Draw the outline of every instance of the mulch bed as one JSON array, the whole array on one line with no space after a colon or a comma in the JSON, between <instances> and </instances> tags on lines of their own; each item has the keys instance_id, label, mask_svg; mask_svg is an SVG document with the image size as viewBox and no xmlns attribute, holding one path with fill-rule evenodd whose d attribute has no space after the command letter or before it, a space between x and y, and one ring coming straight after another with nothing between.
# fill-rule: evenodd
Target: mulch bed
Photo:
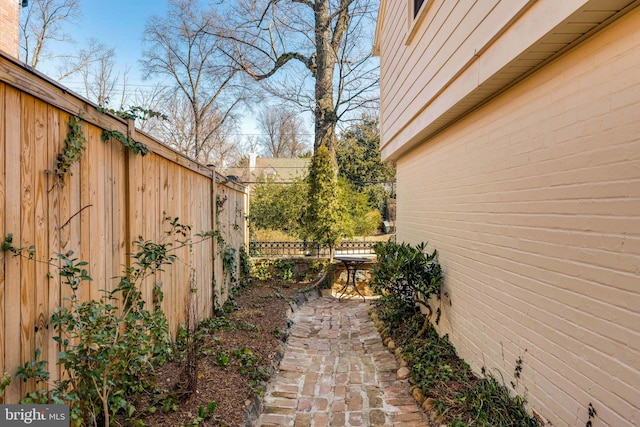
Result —
<instances>
[{"instance_id":1,"label":"mulch bed","mask_svg":"<svg viewBox=\"0 0 640 427\"><path fill-rule=\"evenodd\" d=\"M266 377L251 378L251 368L243 364L242 355L249 355L249 362L260 360L262 367L267 369L277 363L287 331L286 319L291 310L290 302L302 295L299 291L308 290L308 282L288 284L276 279L263 282L256 281L233 298L223 315L229 325L214 332L205 334L197 359L197 384L194 392L186 394L184 384L184 360L167 363L156 371L157 387L167 389L163 400L140 402L137 413L148 413L141 421L147 426L190 426L196 424L202 426L244 426L247 418L247 408L251 406L257 393L264 389ZM212 416L203 421L198 419L204 408L208 408L209 402L217 402ZM155 405L155 413L149 414L147 409Z\"/></svg>"}]
</instances>

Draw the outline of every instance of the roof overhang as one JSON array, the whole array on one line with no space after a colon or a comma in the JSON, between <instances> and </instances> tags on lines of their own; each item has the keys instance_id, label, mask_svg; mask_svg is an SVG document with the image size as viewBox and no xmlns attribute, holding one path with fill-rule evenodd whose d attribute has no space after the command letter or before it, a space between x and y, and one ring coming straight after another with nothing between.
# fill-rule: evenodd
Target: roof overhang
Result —
<instances>
[{"instance_id":1,"label":"roof overhang","mask_svg":"<svg viewBox=\"0 0 640 427\"><path fill-rule=\"evenodd\" d=\"M372 47L372 53L375 57L380 55L380 43L382 27L384 24L384 18L386 14L387 0L381 0L378 10L378 16L376 21L376 25L374 39L374 43Z\"/></svg>"},{"instance_id":2,"label":"roof overhang","mask_svg":"<svg viewBox=\"0 0 640 427\"><path fill-rule=\"evenodd\" d=\"M402 128L385 138L382 145L382 155L385 160L395 160L421 143L429 139L485 104L579 44L614 21L640 5L640 0L588 0L566 18L541 33L538 23L547 21L549 8L540 7L545 1L537 1L532 4L526 15L538 14L542 16L527 16L528 19L517 19L503 32L466 64L462 70L450 79L448 83ZM513 41L524 42L526 47L519 50L513 49ZM379 21L376 31L376 46L378 41L380 27L384 23ZM504 53L512 50L515 54L510 57ZM476 82L472 88L467 88L470 82ZM494 58L501 58L502 63L497 63Z\"/></svg>"}]
</instances>

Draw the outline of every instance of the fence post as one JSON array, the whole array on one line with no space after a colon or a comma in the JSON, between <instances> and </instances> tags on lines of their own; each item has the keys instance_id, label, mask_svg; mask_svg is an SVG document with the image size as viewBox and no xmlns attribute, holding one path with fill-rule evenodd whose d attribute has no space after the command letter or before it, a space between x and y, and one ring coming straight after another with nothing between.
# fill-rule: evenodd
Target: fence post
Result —
<instances>
[{"instance_id":1,"label":"fence post","mask_svg":"<svg viewBox=\"0 0 640 427\"><path fill-rule=\"evenodd\" d=\"M212 272L211 282L212 290L212 296L213 300L211 305L212 309L210 315L213 316L217 307L216 305L221 302L221 289L218 277L218 272L216 267L217 249L217 240L215 234L211 240L211 246L212 250L211 254ZM212 229L214 232L218 232L217 211L216 194L217 190L216 185L216 175L215 166L210 166L211 170L211 185L210 189L211 195L211 219Z\"/></svg>"},{"instance_id":2,"label":"fence post","mask_svg":"<svg viewBox=\"0 0 640 427\"><path fill-rule=\"evenodd\" d=\"M132 199L136 196L136 192L132 190L132 186L136 186L135 178L132 178L131 161L133 154L130 150L125 149L124 162L125 197L125 205L124 210L125 214L124 218L125 242L126 253L125 258L125 265L128 270L131 266L131 258L130 253L133 249L132 242L133 231L132 229L135 219L135 211L133 208L135 205L135 200ZM127 119L127 138L132 139L134 138L136 132L134 119Z\"/></svg>"}]
</instances>

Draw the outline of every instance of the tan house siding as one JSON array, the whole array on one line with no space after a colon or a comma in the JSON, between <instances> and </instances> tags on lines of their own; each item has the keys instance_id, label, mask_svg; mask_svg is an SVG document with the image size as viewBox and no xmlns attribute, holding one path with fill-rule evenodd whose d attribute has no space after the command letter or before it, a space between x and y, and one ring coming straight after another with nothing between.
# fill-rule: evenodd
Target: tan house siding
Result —
<instances>
[{"instance_id":1,"label":"tan house siding","mask_svg":"<svg viewBox=\"0 0 640 427\"><path fill-rule=\"evenodd\" d=\"M480 2L456 2L438 1L429 8L427 15L421 26L421 31L413 36L409 45L407 43L409 26L407 15L402 7L393 9L395 13L385 18L384 24L389 27L384 34L394 34L383 41L382 50L394 53L383 57L382 73L398 77L384 86L382 95L385 99L387 105L392 105L393 109L385 112L385 133L397 133L400 128L425 105L416 99L430 99L446 86L449 80L465 67L467 62L473 59L479 48L483 48L502 28L511 17L519 12L530 1L526 0L514 0L508 1L489 0Z\"/></svg>"},{"instance_id":2,"label":"tan house siding","mask_svg":"<svg viewBox=\"0 0 640 427\"><path fill-rule=\"evenodd\" d=\"M557 426L585 426L589 402L598 412L598 424L610 426L640 425L640 10L635 9L563 56L398 159L397 168L398 195L397 240L412 242L429 241L439 252L447 283L439 332L447 333L460 354L477 372L483 366L495 374L500 371L507 385L513 379L516 360L522 356L523 368L517 391L528 399L530 408ZM390 82L383 73L403 73L392 67L383 52L397 42L392 35L389 46L382 44L383 104L395 108L382 117L387 139L402 126L421 126L408 120L417 105L389 100L389 93L413 93L404 81L418 76L411 63L402 83ZM385 24L400 26L404 17L385 15ZM436 2L429 12L443 13L444 6ZM485 16L490 16L492 2L485 1ZM427 44L431 36L423 36L418 43ZM466 5L473 2L446 2Z\"/></svg>"},{"instance_id":3,"label":"tan house siding","mask_svg":"<svg viewBox=\"0 0 640 427\"><path fill-rule=\"evenodd\" d=\"M18 59L18 48L19 44L18 37L19 4L18 0L0 0L0 50Z\"/></svg>"},{"instance_id":4,"label":"tan house siding","mask_svg":"<svg viewBox=\"0 0 640 427\"><path fill-rule=\"evenodd\" d=\"M383 0L374 50L379 51L381 56L381 92L382 154L388 158L397 158L465 113L563 51L572 47L572 43L604 25L618 13L625 13L626 9L638 5L638 0L507 0L457 1L433 0L421 21L412 27L406 14L408 2Z\"/></svg>"}]
</instances>

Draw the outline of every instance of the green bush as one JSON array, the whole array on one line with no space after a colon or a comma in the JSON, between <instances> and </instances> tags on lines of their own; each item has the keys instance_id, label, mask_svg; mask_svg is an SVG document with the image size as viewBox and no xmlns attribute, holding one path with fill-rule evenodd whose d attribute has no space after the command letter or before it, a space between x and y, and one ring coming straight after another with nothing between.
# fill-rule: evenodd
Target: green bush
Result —
<instances>
[{"instance_id":1,"label":"green bush","mask_svg":"<svg viewBox=\"0 0 640 427\"><path fill-rule=\"evenodd\" d=\"M261 281L266 281L272 278L272 268L274 261L272 260L260 260L256 262L254 260L251 270L251 275Z\"/></svg>"},{"instance_id":2,"label":"green bush","mask_svg":"<svg viewBox=\"0 0 640 427\"><path fill-rule=\"evenodd\" d=\"M289 260L279 259L275 260L273 264L276 271L276 275L284 282L291 282L294 276L295 262Z\"/></svg>"},{"instance_id":3,"label":"green bush","mask_svg":"<svg viewBox=\"0 0 640 427\"><path fill-rule=\"evenodd\" d=\"M165 356L169 348L168 322L160 307L163 293L157 283L153 289L154 305L151 310L146 309L139 286L141 282L164 266L173 262L175 257L169 254L170 243L160 244L139 239L134 242L140 251L132 255L136 262L119 279L118 285L101 299L80 302L76 294L82 281L91 280L86 271L81 267L87 264L71 257L72 252L60 256L63 266L60 274L72 291L69 307L59 307L52 317L52 324L57 332L53 339L61 345L59 362L68 374L68 378L58 381L54 394L75 403L84 424L94 424L99 418L107 425L114 414L123 412L131 416L135 408L127 399L153 385L152 362L155 356Z\"/></svg>"},{"instance_id":4,"label":"green bush","mask_svg":"<svg viewBox=\"0 0 640 427\"><path fill-rule=\"evenodd\" d=\"M56 309L50 321L54 329L53 338L60 346L59 363L64 369L63 377L54 383L55 387L49 391L41 389L22 398L21 403L65 403L71 406L71 420L74 425L110 425L115 414L122 414L125 419L130 419L136 410L134 403L141 394L155 391L154 367L167 360L171 352L167 318L161 308L163 294L160 282L154 284L152 292L152 307L148 309L139 286L167 265L172 264L176 258L172 255L173 243L146 241L140 238L133 242L138 251L132 254L133 264L124 270L113 290L105 291L101 299L83 301L77 296L82 283L92 280L85 267L88 263L75 258L72 251L57 255L60 261L59 274L63 283L71 289L71 295L67 304ZM32 377L37 382L46 381L49 375L45 367L47 362L39 360L40 352L36 350L34 361L28 362L18 370L16 376L26 381ZM179 224L178 219L166 218L170 228L165 233L166 238L173 239L182 246L192 244L187 235L191 227Z\"/></svg>"},{"instance_id":5,"label":"green bush","mask_svg":"<svg viewBox=\"0 0 640 427\"><path fill-rule=\"evenodd\" d=\"M373 270L373 285L376 292L386 295L393 299L398 299L400 304L414 305L418 304L427 310L423 328L417 335L425 334L427 325L433 313L429 300L433 295L439 300L441 285L443 280L441 267L437 260L437 250L430 254L426 252L426 243L420 243L414 247L407 243L385 242L387 243L377 243L374 248L378 261Z\"/></svg>"}]
</instances>

